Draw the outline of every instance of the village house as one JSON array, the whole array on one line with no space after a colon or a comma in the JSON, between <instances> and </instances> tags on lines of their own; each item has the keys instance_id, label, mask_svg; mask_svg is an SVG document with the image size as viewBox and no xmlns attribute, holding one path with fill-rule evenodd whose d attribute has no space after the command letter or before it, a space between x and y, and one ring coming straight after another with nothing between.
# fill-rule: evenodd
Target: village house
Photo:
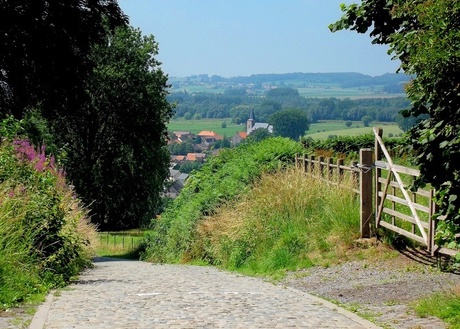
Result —
<instances>
[{"instance_id":1,"label":"village house","mask_svg":"<svg viewBox=\"0 0 460 329\"><path fill-rule=\"evenodd\" d=\"M206 154L204 153L188 153L185 158L186 161L196 161L203 162L206 156Z\"/></svg>"},{"instance_id":2,"label":"village house","mask_svg":"<svg viewBox=\"0 0 460 329\"><path fill-rule=\"evenodd\" d=\"M248 137L246 132L236 132L234 136L232 137L231 138L231 143L234 147L235 146L239 144Z\"/></svg>"},{"instance_id":3,"label":"village house","mask_svg":"<svg viewBox=\"0 0 460 329\"><path fill-rule=\"evenodd\" d=\"M180 143L185 141L189 141L193 140L194 137L195 139L195 135L192 133L188 131L174 131L172 134L172 138L171 142L178 142Z\"/></svg>"},{"instance_id":4,"label":"village house","mask_svg":"<svg viewBox=\"0 0 460 329\"><path fill-rule=\"evenodd\" d=\"M218 140L223 140L224 138L223 136L219 135L213 131L202 131L196 135L201 138L201 144L208 147L212 145Z\"/></svg>"},{"instance_id":5,"label":"village house","mask_svg":"<svg viewBox=\"0 0 460 329\"><path fill-rule=\"evenodd\" d=\"M172 198L176 198L179 194L180 191L183 187L189 175L181 172L177 170L171 168L170 170L170 174L169 178L170 184L168 188L164 193L164 196Z\"/></svg>"}]
</instances>

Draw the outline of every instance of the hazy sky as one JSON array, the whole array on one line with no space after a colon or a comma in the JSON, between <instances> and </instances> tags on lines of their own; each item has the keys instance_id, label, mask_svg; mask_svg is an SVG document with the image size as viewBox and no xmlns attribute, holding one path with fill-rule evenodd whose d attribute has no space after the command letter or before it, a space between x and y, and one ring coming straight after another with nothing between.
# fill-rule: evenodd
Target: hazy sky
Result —
<instances>
[{"instance_id":1,"label":"hazy sky","mask_svg":"<svg viewBox=\"0 0 460 329\"><path fill-rule=\"evenodd\" d=\"M164 0L119 0L120 6L129 17L132 26L140 28L145 35L152 33L159 44L159 53L157 57L162 63L163 71L171 76L181 77L196 74L220 75L226 77L266 73L319 72L358 72L374 76L386 73L394 73L398 66L398 61L392 61L385 46L372 45L370 37L351 31L330 32L327 25L341 18L340 3L344 2L349 4L357 1L352 0Z\"/></svg>"}]
</instances>

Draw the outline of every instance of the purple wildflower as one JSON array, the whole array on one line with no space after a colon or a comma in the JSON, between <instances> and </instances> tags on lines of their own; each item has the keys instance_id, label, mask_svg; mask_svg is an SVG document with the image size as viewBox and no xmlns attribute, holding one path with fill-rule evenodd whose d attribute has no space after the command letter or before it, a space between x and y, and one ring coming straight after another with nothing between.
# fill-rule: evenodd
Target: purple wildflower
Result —
<instances>
[{"instance_id":1,"label":"purple wildflower","mask_svg":"<svg viewBox=\"0 0 460 329\"><path fill-rule=\"evenodd\" d=\"M36 170L39 171L49 170L58 176L65 176L63 171L56 168L55 164L55 160L54 156L46 157L45 147L44 145L37 151L30 142L29 140L26 139L22 140L14 140L13 144L18 155L20 159L31 162Z\"/></svg>"}]
</instances>

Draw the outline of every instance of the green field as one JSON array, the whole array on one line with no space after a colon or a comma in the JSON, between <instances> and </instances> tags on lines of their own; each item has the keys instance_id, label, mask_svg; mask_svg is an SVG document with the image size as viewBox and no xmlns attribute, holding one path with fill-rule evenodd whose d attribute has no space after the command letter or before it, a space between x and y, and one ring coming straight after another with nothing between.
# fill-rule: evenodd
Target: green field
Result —
<instances>
[{"instance_id":1,"label":"green field","mask_svg":"<svg viewBox=\"0 0 460 329\"><path fill-rule=\"evenodd\" d=\"M315 86L310 88L297 88L301 96L308 98L326 98L332 97L340 99L347 98L353 99L376 98L384 98L405 97L405 94L389 94L377 93L371 90L367 89L348 89L333 87L319 87Z\"/></svg>"},{"instance_id":2,"label":"green field","mask_svg":"<svg viewBox=\"0 0 460 329\"><path fill-rule=\"evenodd\" d=\"M97 255L103 257L111 257L134 258L138 258L138 249L144 237L145 230L130 230L132 231L112 232L99 232L99 244L96 251Z\"/></svg>"},{"instance_id":3,"label":"green field","mask_svg":"<svg viewBox=\"0 0 460 329\"><path fill-rule=\"evenodd\" d=\"M236 124L231 122L231 118L213 119L187 120L180 118L181 119L171 120L168 126L168 131L189 131L192 133L196 134L204 130L210 130L215 132L223 136L228 137L232 137L238 131L245 131L246 127L245 124L241 125ZM227 124L227 128L222 128L221 125L224 120Z\"/></svg>"},{"instance_id":4,"label":"green field","mask_svg":"<svg viewBox=\"0 0 460 329\"><path fill-rule=\"evenodd\" d=\"M394 136L397 136L403 132L398 125L391 123L371 123L370 127L364 127L362 121L355 121L350 128L346 127L345 121L336 120L332 121L327 121L311 124L307 134L309 136L316 139L323 139L327 138L331 135L344 136L355 136L368 133L372 133L372 126L378 126L383 128L384 136L388 137L390 133ZM245 131L245 125L238 125L230 122L232 118L218 119L185 120L182 118L176 120L172 120L168 126L168 131L189 131L196 134L203 130L211 130L225 137L231 137L238 131ZM222 128L221 125L224 120L227 124L227 128Z\"/></svg>"},{"instance_id":5,"label":"green field","mask_svg":"<svg viewBox=\"0 0 460 329\"><path fill-rule=\"evenodd\" d=\"M169 90L174 93L175 92L181 92L185 90L189 93L205 92L212 93L224 93L225 89L223 88L216 88L212 86L208 85L190 85L183 87Z\"/></svg>"},{"instance_id":6,"label":"green field","mask_svg":"<svg viewBox=\"0 0 460 329\"><path fill-rule=\"evenodd\" d=\"M317 85L310 87L301 87L291 86L298 90L300 95L307 98L329 98L331 97L341 99L347 98L354 99L377 98L383 98L406 97L406 94L390 94L380 93L367 88L368 89L362 88L341 88L336 86L326 85ZM171 90L171 92L186 91L190 93L202 92L215 93L224 93L225 89L223 88L217 88L210 85L190 85ZM262 94L263 94L263 91L258 91Z\"/></svg>"},{"instance_id":7,"label":"green field","mask_svg":"<svg viewBox=\"0 0 460 329\"><path fill-rule=\"evenodd\" d=\"M390 133L394 136L398 136L399 134L403 133L399 126L395 124L381 123L373 123L368 127L364 127L362 122L360 121L353 122L352 126L349 128L345 126L345 121L324 121L326 122L315 123L310 125L310 129L307 131L307 135L315 139L327 139L330 135L345 136L356 136L371 133L372 135L372 127L374 126L383 127L383 136L388 137Z\"/></svg>"}]
</instances>

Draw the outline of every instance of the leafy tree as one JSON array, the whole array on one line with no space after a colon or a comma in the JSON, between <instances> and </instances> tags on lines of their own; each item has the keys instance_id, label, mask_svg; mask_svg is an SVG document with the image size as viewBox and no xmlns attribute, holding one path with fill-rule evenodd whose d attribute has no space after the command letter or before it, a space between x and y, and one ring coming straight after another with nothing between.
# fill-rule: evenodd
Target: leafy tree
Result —
<instances>
[{"instance_id":1,"label":"leafy tree","mask_svg":"<svg viewBox=\"0 0 460 329\"><path fill-rule=\"evenodd\" d=\"M247 140L250 142L259 142L265 139L274 136L266 129L262 128L258 128L251 132L249 136L248 134Z\"/></svg>"},{"instance_id":2,"label":"leafy tree","mask_svg":"<svg viewBox=\"0 0 460 329\"><path fill-rule=\"evenodd\" d=\"M274 88L276 89L271 89L266 92L266 97L272 98L281 97L298 97L299 95L299 93L297 89L291 88Z\"/></svg>"},{"instance_id":3,"label":"leafy tree","mask_svg":"<svg viewBox=\"0 0 460 329\"><path fill-rule=\"evenodd\" d=\"M172 142L168 147L170 153L174 155L186 155L186 154L194 151L194 147L192 143L188 142L176 143L178 142Z\"/></svg>"},{"instance_id":4,"label":"leafy tree","mask_svg":"<svg viewBox=\"0 0 460 329\"><path fill-rule=\"evenodd\" d=\"M181 164L180 165L178 170L183 173L187 173L187 174L194 170L198 170L202 167L203 163L196 161L186 161Z\"/></svg>"},{"instance_id":5,"label":"leafy tree","mask_svg":"<svg viewBox=\"0 0 460 329\"><path fill-rule=\"evenodd\" d=\"M363 116L361 119L362 122L363 120L364 127L369 127L369 125L372 120L373 119L369 116Z\"/></svg>"},{"instance_id":6,"label":"leafy tree","mask_svg":"<svg viewBox=\"0 0 460 329\"><path fill-rule=\"evenodd\" d=\"M222 128L226 128L227 127L227 123L224 119L224 121L222 121L221 126Z\"/></svg>"},{"instance_id":7,"label":"leafy tree","mask_svg":"<svg viewBox=\"0 0 460 329\"><path fill-rule=\"evenodd\" d=\"M447 220L440 224L436 238L438 244L443 245L448 242L450 247L460 247L460 237L454 235L460 231L460 138L457 132L460 130L460 118L458 114L460 106L460 2L456 0L425 1L413 0L392 1L388 0L365 0L360 4L342 5L343 16L340 20L330 26L330 30L351 29L363 34L371 28L370 36L374 38L373 43L390 45L390 50L401 62L400 69L414 78L406 87L406 92L412 103L411 109L404 112L405 116L425 114L429 117L419 122L409 131L414 150L418 155L421 174L418 184L431 183L437 191L437 202L440 206L440 213L447 216Z\"/></svg>"},{"instance_id":8,"label":"leafy tree","mask_svg":"<svg viewBox=\"0 0 460 329\"><path fill-rule=\"evenodd\" d=\"M353 122L352 124L352 121L348 120L345 122L346 127L348 127L348 128L352 126Z\"/></svg>"},{"instance_id":9,"label":"leafy tree","mask_svg":"<svg viewBox=\"0 0 460 329\"><path fill-rule=\"evenodd\" d=\"M419 122L424 119L428 119L428 115L424 114L417 116L419 117L409 116L405 116L401 114L399 114L396 119L396 122L401 129L402 131L407 132L412 128Z\"/></svg>"},{"instance_id":10,"label":"leafy tree","mask_svg":"<svg viewBox=\"0 0 460 329\"><path fill-rule=\"evenodd\" d=\"M63 112L73 111L73 105L77 104L84 90L84 82L92 71L92 64L87 57L91 50L92 45L104 41L107 25L111 28L127 24L127 19L122 13L116 0L9 0L0 2L0 10L2 17L0 24L0 86L0 114L9 113L20 119L27 107L41 106L47 119L53 118Z\"/></svg>"},{"instance_id":11,"label":"leafy tree","mask_svg":"<svg viewBox=\"0 0 460 329\"><path fill-rule=\"evenodd\" d=\"M269 122L273 127L273 131L274 135L278 136L287 137L297 140L304 135L309 128L309 122L307 114L303 111L298 109L288 109L277 112L270 116Z\"/></svg>"},{"instance_id":12,"label":"leafy tree","mask_svg":"<svg viewBox=\"0 0 460 329\"><path fill-rule=\"evenodd\" d=\"M166 99L167 91L167 77L160 68L160 63L154 58L158 53L158 45L152 36L142 36L140 31L129 27L115 29L115 33L109 33L104 44L94 46L91 59L95 64L93 75L87 84L88 96L91 100L71 115L66 116L59 132L61 142L68 145L68 157L66 163L69 176L84 201L91 206L92 219L103 229L113 229L138 226L148 221L153 215L160 201L159 195L162 190L163 183L168 175L169 153L166 147L167 131L165 126L172 114L172 109Z\"/></svg>"},{"instance_id":13,"label":"leafy tree","mask_svg":"<svg viewBox=\"0 0 460 329\"><path fill-rule=\"evenodd\" d=\"M231 148L231 143L229 139L225 138L222 140L217 140L213 145L213 149Z\"/></svg>"},{"instance_id":14,"label":"leafy tree","mask_svg":"<svg viewBox=\"0 0 460 329\"><path fill-rule=\"evenodd\" d=\"M270 116L272 114L282 110L282 108L281 104L275 101L268 100L264 100L260 105L256 111L256 121L259 122L266 122Z\"/></svg>"}]
</instances>

